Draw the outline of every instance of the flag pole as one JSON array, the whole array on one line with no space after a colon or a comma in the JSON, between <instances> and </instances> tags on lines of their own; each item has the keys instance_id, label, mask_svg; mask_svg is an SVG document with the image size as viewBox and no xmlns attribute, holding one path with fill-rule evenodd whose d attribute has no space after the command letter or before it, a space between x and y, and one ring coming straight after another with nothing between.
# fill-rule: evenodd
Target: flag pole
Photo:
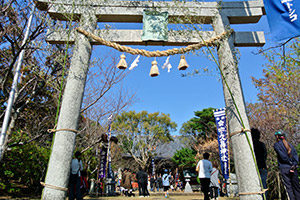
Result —
<instances>
[{"instance_id":1,"label":"flag pole","mask_svg":"<svg viewBox=\"0 0 300 200\"><path fill-rule=\"evenodd\" d=\"M25 50L25 48L23 48L20 53L17 63L15 71L15 73L11 89L9 97L7 104L7 108L6 109L4 118L1 130L0 141L0 163L3 157L5 142L7 128L9 123L10 119L11 112L15 97L15 95L17 88L18 82L20 75L20 71L22 64L24 56ZM34 13L35 8L35 4L33 3L32 9L30 15L27 25L24 38L23 37L22 46L20 47L24 47L26 44L29 34L31 24Z\"/></svg>"}]
</instances>

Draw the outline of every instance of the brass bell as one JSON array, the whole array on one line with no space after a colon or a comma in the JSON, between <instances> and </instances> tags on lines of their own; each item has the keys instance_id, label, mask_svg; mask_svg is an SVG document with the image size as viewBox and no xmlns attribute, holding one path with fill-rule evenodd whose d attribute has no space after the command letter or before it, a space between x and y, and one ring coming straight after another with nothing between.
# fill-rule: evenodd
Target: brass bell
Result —
<instances>
[{"instance_id":1,"label":"brass bell","mask_svg":"<svg viewBox=\"0 0 300 200\"><path fill-rule=\"evenodd\" d=\"M150 72L149 76L150 75L152 77L158 76L159 74L159 70L157 65L157 61L152 61L151 65L152 63L152 66Z\"/></svg>"},{"instance_id":2,"label":"brass bell","mask_svg":"<svg viewBox=\"0 0 300 200\"><path fill-rule=\"evenodd\" d=\"M185 58L184 54L183 56L182 54L181 57L180 62L178 66L178 70L184 70L188 68L189 66L186 61Z\"/></svg>"},{"instance_id":3,"label":"brass bell","mask_svg":"<svg viewBox=\"0 0 300 200\"><path fill-rule=\"evenodd\" d=\"M126 69L127 68L127 64L125 58L127 57L123 54L119 57L121 58L117 66L117 68L122 69Z\"/></svg>"}]
</instances>

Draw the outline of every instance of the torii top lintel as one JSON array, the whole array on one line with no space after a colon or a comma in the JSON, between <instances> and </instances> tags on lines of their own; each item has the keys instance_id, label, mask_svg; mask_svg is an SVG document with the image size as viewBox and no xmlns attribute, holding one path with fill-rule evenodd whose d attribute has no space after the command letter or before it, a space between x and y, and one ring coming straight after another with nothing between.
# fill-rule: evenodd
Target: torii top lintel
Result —
<instances>
[{"instance_id":1,"label":"torii top lintel","mask_svg":"<svg viewBox=\"0 0 300 200\"><path fill-rule=\"evenodd\" d=\"M205 24L209 24L217 11L220 9L227 15L231 24L257 23L261 17L261 16L265 14L263 2L259 0L255 1L220 2L191 2L155 1L151 2L147 1L119 1L97 0L88 0L84 1L80 0L59 0L55 1L45 0L36 0L35 2L38 8L41 10L47 11L50 16L54 19L62 20L66 20L66 14L71 13L72 9L76 20L82 13L91 11L92 8L97 17L99 22L133 22L140 23L142 22L143 10L148 9L156 9L161 12L167 11L169 14L169 23L176 23L176 19L184 20L186 15L192 16L192 23ZM189 23L185 21L181 21L181 23Z\"/></svg>"},{"instance_id":2,"label":"torii top lintel","mask_svg":"<svg viewBox=\"0 0 300 200\"><path fill-rule=\"evenodd\" d=\"M51 18L59 20L69 20L71 12L73 15L73 19L78 20L81 15L92 11L96 15L98 22L117 22L142 23L143 13L144 9L155 10L161 12L168 11L168 23L181 23L210 24L218 12L222 9L222 14L227 16L231 24L238 24L257 23L264 13L264 5L261 0L253 1L223 2L191 2L155 1L151 2L147 1L119 1L97 0L43 0L36 0L35 3L40 10L47 11ZM105 34L101 34L101 30L98 29L93 33L107 40L125 45L149 45L184 46L200 42L197 36L200 33L189 32L188 34L176 33L179 31L169 31L168 42L145 42L141 40L142 30L120 30L116 29L110 30L106 30ZM261 31L253 31L249 32L235 32L234 37L234 44L236 47L257 46L263 46L265 43L264 33ZM50 43L55 44L61 44L67 41L71 43L75 43L75 34L72 30L71 38L66 38L67 30L49 30L46 40ZM200 31L204 41L214 36L215 33L210 31ZM98 45L97 41L92 41L93 45ZM186 17L188 14L190 17Z\"/></svg>"}]
</instances>

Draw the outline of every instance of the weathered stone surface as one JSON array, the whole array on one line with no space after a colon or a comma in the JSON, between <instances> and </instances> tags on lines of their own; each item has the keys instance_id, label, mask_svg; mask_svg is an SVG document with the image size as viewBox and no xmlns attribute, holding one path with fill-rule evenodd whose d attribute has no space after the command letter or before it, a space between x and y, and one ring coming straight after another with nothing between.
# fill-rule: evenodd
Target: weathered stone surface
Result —
<instances>
[{"instance_id":1,"label":"weathered stone surface","mask_svg":"<svg viewBox=\"0 0 300 200\"><path fill-rule=\"evenodd\" d=\"M74 13L74 19L79 19L80 15L93 9L99 22L129 22L142 23L142 15L144 9L151 9L155 8L157 11L162 12L167 11L169 14L169 23L184 23L209 24L217 12L218 12L221 8L228 17L231 24L252 23L257 23L264 13L263 1L252 1L230 2L167 2L155 1L157 2L137 1L118 1L96 0L84 1L84 3L80 0L76 0L73 5L73 1L60 1L39 0L34 2L36 3L38 8L42 10L46 10L53 19L68 20L69 16L65 13ZM190 19L186 18L187 14L193 17Z\"/></svg>"},{"instance_id":2,"label":"weathered stone surface","mask_svg":"<svg viewBox=\"0 0 300 200\"><path fill-rule=\"evenodd\" d=\"M146 42L141 40L142 30L96 30L94 33L98 36L108 41L115 42L122 45L138 45L161 46L186 46L191 44L195 44L201 42L201 36L204 40L208 40L216 36L215 32L211 31L205 31L201 32L191 31L186 32L178 31L169 31L168 37L168 41L164 42L154 41L150 41ZM255 46L263 46L265 43L265 39L263 31L255 31L253 32L234 32L234 43L236 47ZM54 31L52 30L48 30L46 41L52 44L61 44L65 43L68 39L67 35L67 30L58 30ZM75 39L75 31L72 31L69 40L70 43L74 43ZM92 43L94 45L102 45L98 42L93 40Z\"/></svg>"},{"instance_id":3,"label":"weathered stone surface","mask_svg":"<svg viewBox=\"0 0 300 200\"><path fill-rule=\"evenodd\" d=\"M237 131L239 131L243 128L250 130L250 128L245 106L243 91L242 91L237 62L235 55L234 43L233 42L233 37L230 37L221 41L218 47L218 57L220 65L220 68L224 76L222 78L224 95L226 106L226 115L228 123L228 132L231 133ZM244 193L244 195L240 195L240 200L261 200L262 196L256 192L261 192L258 174L255 167L255 163L250 150L250 145L252 145L251 134L248 132L235 135L230 138L231 144L233 151L235 168L238 181L239 194ZM214 30L219 34L230 27L229 22L225 12L224 14L221 9L220 14L215 17L213 24ZM250 142L248 145L246 134L248 135Z\"/></svg>"}]
</instances>

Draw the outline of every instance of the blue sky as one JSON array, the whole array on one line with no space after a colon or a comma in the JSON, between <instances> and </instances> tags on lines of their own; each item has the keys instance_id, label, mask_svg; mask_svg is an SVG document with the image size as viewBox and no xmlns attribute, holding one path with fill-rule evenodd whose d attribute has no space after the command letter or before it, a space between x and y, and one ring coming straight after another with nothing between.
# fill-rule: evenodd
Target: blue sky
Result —
<instances>
[{"instance_id":1,"label":"blue sky","mask_svg":"<svg viewBox=\"0 0 300 200\"><path fill-rule=\"evenodd\" d=\"M207 59L205 55L198 55L186 54L186 59L190 67L184 71L176 70L180 59L180 55L170 56L170 62L173 67L169 73L161 68L165 61L166 57L156 58L160 72L159 77L150 77L149 75L151 64L154 58L141 57L137 67L130 72L123 82L123 86L132 92L135 92L139 101L127 110L134 110L138 112L144 110L151 112L162 112L170 115L171 119L178 124L177 130L174 134L178 134L180 128L182 124L190 119L194 116L194 111L201 110L208 107L219 108L225 107L222 85L220 74L216 70L217 67L215 63ZM239 69L245 100L253 103L257 101L257 90L252 83L251 76L259 79L262 75L263 64L266 62L262 55L256 55L252 52L257 52L259 48L253 47L239 47L240 52ZM242 25L235 25L231 27L236 31L265 31L266 44L263 49L273 45L267 21L266 16L263 16L258 24ZM212 73L195 76L181 77L182 73L192 72L196 69L200 70L204 68L209 69ZM150 51L157 50L169 49L174 47L159 47L131 46L134 48L142 48ZM133 60L136 56L125 54L128 60ZM130 66L130 62L127 64Z\"/></svg>"}]
</instances>

